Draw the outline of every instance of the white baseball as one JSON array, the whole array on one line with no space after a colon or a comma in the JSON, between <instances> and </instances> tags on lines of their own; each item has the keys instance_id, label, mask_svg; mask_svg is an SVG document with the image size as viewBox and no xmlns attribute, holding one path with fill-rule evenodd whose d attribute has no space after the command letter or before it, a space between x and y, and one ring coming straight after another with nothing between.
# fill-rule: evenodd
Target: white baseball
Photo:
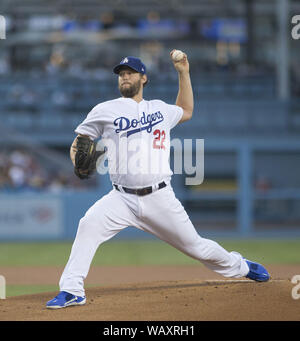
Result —
<instances>
[{"instance_id":1,"label":"white baseball","mask_svg":"<svg viewBox=\"0 0 300 341\"><path fill-rule=\"evenodd\" d=\"M177 62L183 59L184 57L184 53L180 50L176 50L172 53L172 57L173 61Z\"/></svg>"}]
</instances>

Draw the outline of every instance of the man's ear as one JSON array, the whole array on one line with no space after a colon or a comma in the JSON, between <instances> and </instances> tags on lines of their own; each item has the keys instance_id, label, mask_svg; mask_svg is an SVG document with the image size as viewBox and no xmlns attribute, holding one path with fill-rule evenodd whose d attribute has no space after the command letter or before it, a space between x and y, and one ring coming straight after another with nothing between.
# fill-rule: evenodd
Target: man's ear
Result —
<instances>
[{"instance_id":1,"label":"man's ear","mask_svg":"<svg viewBox=\"0 0 300 341\"><path fill-rule=\"evenodd\" d=\"M147 75L142 75L143 85L144 86L147 84L148 80L148 79Z\"/></svg>"}]
</instances>

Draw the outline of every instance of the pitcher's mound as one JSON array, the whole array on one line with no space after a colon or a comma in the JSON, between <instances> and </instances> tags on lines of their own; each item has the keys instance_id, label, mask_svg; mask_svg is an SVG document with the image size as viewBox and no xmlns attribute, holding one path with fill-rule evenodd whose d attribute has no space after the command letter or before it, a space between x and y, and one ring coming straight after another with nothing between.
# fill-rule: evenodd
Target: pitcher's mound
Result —
<instances>
[{"instance_id":1,"label":"pitcher's mound","mask_svg":"<svg viewBox=\"0 0 300 341\"><path fill-rule=\"evenodd\" d=\"M212 281L172 281L130 284L106 287L91 288L86 290L87 302L85 306L77 306L54 310L46 309L46 302L56 296L57 292L13 297L0 301L0 321L7 321L250 321L300 321L300 302L292 297L293 284L287 280L272 280L266 283L259 283L248 280L214 280Z\"/></svg>"}]
</instances>

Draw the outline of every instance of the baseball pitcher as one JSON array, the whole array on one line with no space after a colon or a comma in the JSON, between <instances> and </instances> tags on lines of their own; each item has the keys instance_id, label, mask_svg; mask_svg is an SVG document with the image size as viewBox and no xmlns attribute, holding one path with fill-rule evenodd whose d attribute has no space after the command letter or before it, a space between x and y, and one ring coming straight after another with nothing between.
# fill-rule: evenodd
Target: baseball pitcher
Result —
<instances>
[{"instance_id":1,"label":"baseball pitcher","mask_svg":"<svg viewBox=\"0 0 300 341\"><path fill-rule=\"evenodd\" d=\"M143 90L148 80L145 66L140 59L130 56L123 59L113 70L118 76L118 86L122 97L98 104L90 111L85 119L74 131L77 135L71 147L70 154L76 175L82 179L90 177L95 170L97 159L102 152L96 151L95 140L101 137L107 147L107 153L112 190L90 207L80 221L69 259L60 279L60 293L46 304L47 308L54 309L77 305L82 305L86 303L84 283L94 256L99 246L113 237L119 232L129 226L133 226L139 229L152 234L193 258L198 260L213 271L226 277L237 278L246 277L256 281L268 281L270 277L267 271L262 265L245 259L237 252L228 252L216 242L201 237L196 231L184 208L173 192L171 181L172 172L169 165L170 143L170 132L173 127L192 118L194 106L193 94L189 71L189 62L186 54L174 49L169 55L178 74L179 86L176 104L168 104L161 100L143 100Z\"/></svg>"}]
</instances>

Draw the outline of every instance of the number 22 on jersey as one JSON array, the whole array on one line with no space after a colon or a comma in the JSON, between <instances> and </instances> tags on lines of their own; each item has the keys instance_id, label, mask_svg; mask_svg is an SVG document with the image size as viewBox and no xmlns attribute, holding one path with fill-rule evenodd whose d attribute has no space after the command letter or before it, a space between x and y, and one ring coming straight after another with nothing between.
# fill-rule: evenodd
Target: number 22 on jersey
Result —
<instances>
[{"instance_id":1,"label":"number 22 on jersey","mask_svg":"<svg viewBox=\"0 0 300 341\"><path fill-rule=\"evenodd\" d=\"M153 132L153 134L155 137L153 141L153 148L156 149L165 149L164 143L166 135L164 130L160 131L161 130L157 129Z\"/></svg>"}]
</instances>

